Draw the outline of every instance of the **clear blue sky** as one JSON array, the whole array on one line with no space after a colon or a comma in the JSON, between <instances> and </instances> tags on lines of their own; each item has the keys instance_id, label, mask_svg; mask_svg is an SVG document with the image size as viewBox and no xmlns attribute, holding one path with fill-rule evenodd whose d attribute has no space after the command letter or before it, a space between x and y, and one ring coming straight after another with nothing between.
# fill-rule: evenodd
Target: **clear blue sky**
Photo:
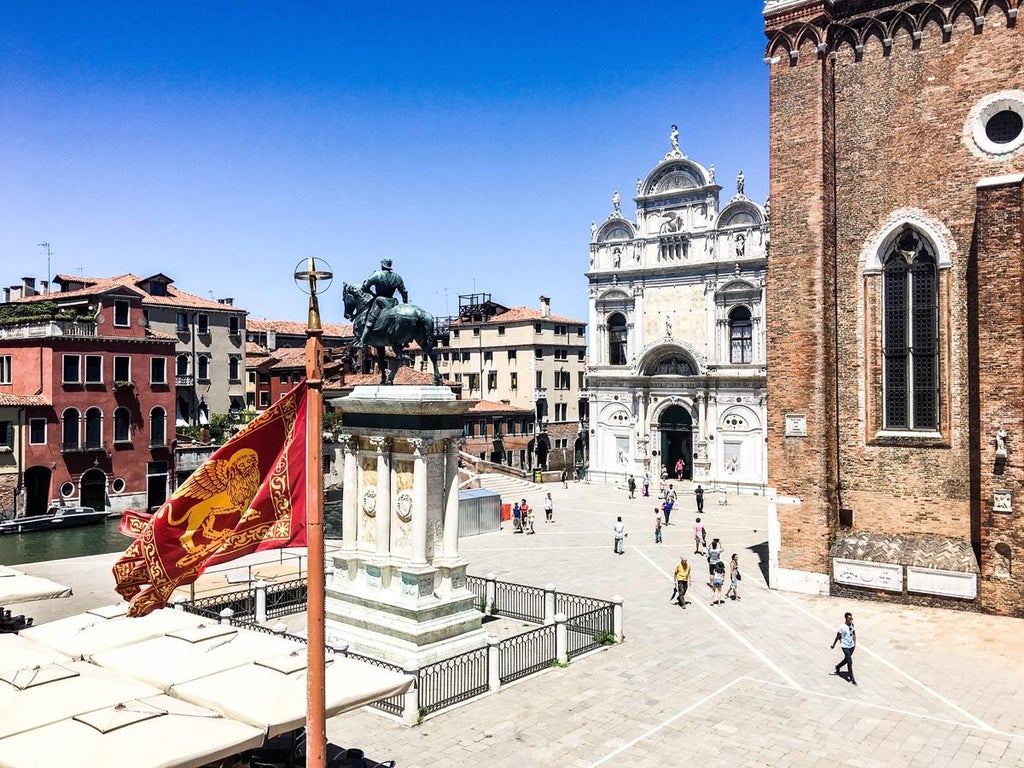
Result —
<instances>
[{"instance_id":1,"label":"clear blue sky","mask_svg":"<svg viewBox=\"0 0 1024 768\"><path fill-rule=\"evenodd\" d=\"M312 254L329 260L337 276L332 298L339 299L340 279L361 280L385 256L392 256L415 301L436 314L455 313L460 293L489 292L501 304L538 306L542 291L552 296L553 311L586 320L589 224L608 215L612 191L620 189L625 215L632 216L635 184L668 150L669 125L678 124L682 151L704 165L714 163L727 200L738 169L745 171L747 195L762 201L767 193L767 84L760 0L625 3L589 2L157 2L4 3L0 42L0 284L11 285L24 275L46 277L45 240L53 244L53 272L94 275L167 273L184 291L232 297L255 317L303 319L305 302L290 278L296 261ZM340 321L340 301L326 301L325 320Z\"/></svg>"}]
</instances>

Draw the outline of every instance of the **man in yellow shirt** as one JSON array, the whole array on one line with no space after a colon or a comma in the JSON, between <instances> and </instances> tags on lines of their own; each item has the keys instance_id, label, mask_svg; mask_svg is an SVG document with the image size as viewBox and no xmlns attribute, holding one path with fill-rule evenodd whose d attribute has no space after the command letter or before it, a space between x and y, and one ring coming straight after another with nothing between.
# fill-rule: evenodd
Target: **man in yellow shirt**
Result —
<instances>
[{"instance_id":1,"label":"man in yellow shirt","mask_svg":"<svg viewBox=\"0 0 1024 768\"><path fill-rule=\"evenodd\" d=\"M685 609L686 605L685 595L687 590L690 577L690 567L684 555L675 567L674 576L676 582L677 600L678 605Z\"/></svg>"}]
</instances>

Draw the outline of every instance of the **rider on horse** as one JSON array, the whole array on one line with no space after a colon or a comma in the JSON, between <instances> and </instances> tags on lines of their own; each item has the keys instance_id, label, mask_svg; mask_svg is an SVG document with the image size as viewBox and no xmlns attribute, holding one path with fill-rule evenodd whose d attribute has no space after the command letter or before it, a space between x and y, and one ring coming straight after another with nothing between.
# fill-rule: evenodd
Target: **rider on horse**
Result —
<instances>
[{"instance_id":1,"label":"rider on horse","mask_svg":"<svg viewBox=\"0 0 1024 768\"><path fill-rule=\"evenodd\" d=\"M370 275L362 284L362 290L370 293L375 297L369 304L364 325L360 339L355 343L354 347L364 347L368 336L373 329L381 313L385 310L397 305L398 301L393 297L396 292L400 293L404 302L408 304L408 295L402 278L392 270L392 261L389 257L381 260L381 268Z\"/></svg>"}]
</instances>

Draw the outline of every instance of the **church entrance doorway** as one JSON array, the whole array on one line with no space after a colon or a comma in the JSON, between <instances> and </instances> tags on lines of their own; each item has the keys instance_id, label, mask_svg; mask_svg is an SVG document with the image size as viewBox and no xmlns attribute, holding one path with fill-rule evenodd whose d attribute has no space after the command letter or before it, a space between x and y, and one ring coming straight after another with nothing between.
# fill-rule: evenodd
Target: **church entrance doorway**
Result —
<instances>
[{"instance_id":1,"label":"church entrance doorway","mask_svg":"<svg viewBox=\"0 0 1024 768\"><path fill-rule=\"evenodd\" d=\"M692 478L692 419L687 410L679 405L672 405L663 412L659 420L659 429L661 437L661 463L670 479L677 479L676 463L681 459L683 463L682 478L688 479Z\"/></svg>"}]
</instances>

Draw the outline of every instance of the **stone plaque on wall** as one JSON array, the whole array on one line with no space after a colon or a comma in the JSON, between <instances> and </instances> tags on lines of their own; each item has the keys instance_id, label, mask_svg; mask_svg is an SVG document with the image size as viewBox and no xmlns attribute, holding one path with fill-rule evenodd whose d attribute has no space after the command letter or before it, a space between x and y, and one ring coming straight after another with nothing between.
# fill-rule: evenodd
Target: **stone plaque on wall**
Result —
<instances>
[{"instance_id":1,"label":"stone plaque on wall","mask_svg":"<svg viewBox=\"0 0 1024 768\"><path fill-rule=\"evenodd\" d=\"M883 563L833 558L833 577L836 582L848 585L897 592L902 592L903 586L902 566L898 564Z\"/></svg>"},{"instance_id":2,"label":"stone plaque on wall","mask_svg":"<svg viewBox=\"0 0 1024 768\"><path fill-rule=\"evenodd\" d=\"M993 512L1008 514L1012 513L1012 489L993 489Z\"/></svg>"},{"instance_id":3,"label":"stone plaque on wall","mask_svg":"<svg viewBox=\"0 0 1024 768\"><path fill-rule=\"evenodd\" d=\"M806 415L802 414L784 414L784 435L787 437L807 437L807 426Z\"/></svg>"},{"instance_id":4,"label":"stone plaque on wall","mask_svg":"<svg viewBox=\"0 0 1024 768\"><path fill-rule=\"evenodd\" d=\"M969 599L974 599L977 595L977 576L973 573L950 571L908 566L907 571L907 587L910 592L940 595Z\"/></svg>"}]
</instances>

